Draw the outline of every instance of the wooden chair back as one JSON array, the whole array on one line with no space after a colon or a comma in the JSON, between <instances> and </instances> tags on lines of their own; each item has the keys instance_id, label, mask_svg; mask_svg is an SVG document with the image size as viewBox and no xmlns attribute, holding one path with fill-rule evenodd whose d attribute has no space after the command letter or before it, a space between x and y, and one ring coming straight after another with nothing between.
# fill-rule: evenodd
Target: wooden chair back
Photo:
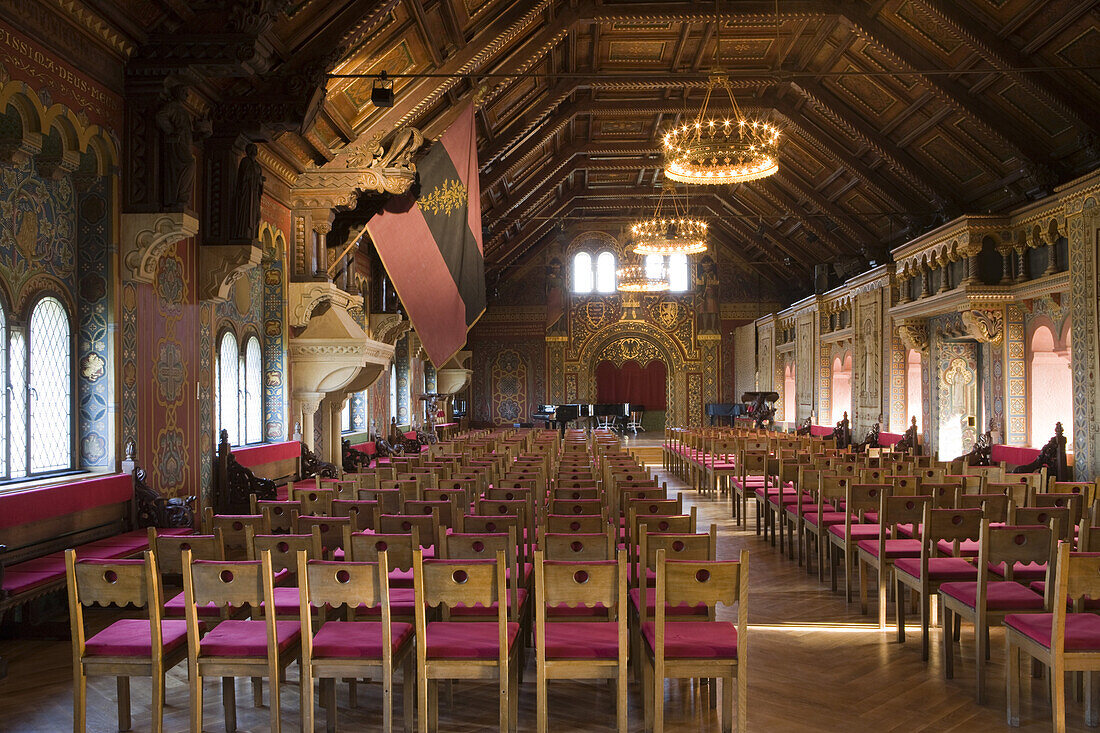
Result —
<instances>
[{"instance_id":1,"label":"wooden chair back","mask_svg":"<svg viewBox=\"0 0 1100 733\"><path fill-rule=\"evenodd\" d=\"M338 548L343 548L344 530L351 527L351 517L315 516L300 516L296 527L298 535L312 533L315 527L318 530L323 551L330 555Z\"/></svg>"},{"instance_id":2,"label":"wooden chair back","mask_svg":"<svg viewBox=\"0 0 1100 733\"><path fill-rule=\"evenodd\" d=\"M990 566L1003 563L1005 580L1013 581L1013 571L1015 563L1046 563L1049 571L1052 567L1055 560L1057 547L1057 538L1051 526L1030 525L1016 526L1011 525L999 526L990 526L989 519L982 519L982 537L980 542L978 566L983 582L979 584L978 602L980 608L985 591L985 581L1001 579L995 576L991 578Z\"/></svg>"},{"instance_id":3,"label":"wooden chair back","mask_svg":"<svg viewBox=\"0 0 1100 733\"><path fill-rule=\"evenodd\" d=\"M440 533L437 515L433 511L432 515L383 514L379 516L378 531L385 534L411 533L414 528L418 531L420 543L422 547L436 544Z\"/></svg>"},{"instance_id":4,"label":"wooden chair back","mask_svg":"<svg viewBox=\"0 0 1100 733\"><path fill-rule=\"evenodd\" d=\"M1032 497L1033 501L1032 505L1036 507L1065 507L1069 509L1069 517L1071 524L1075 526L1080 523L1083 515L1083 496L1078 493L1039 493Z\"/></svg>"},{"instance_id":5,"label":"wooden chair back","mask_svg":"<svg viewBox=\"0 0 1100 733\"><path fill-rule=\"evenodd\" d=\"M211 507L207 507L205 511L206 517L206 527L208 534L219 530L222 537L226 557L243 557L247 554L248 544L246 529L251 528L254 534L262 534L264 530L264 519L262 515L215 515Z\"/></svg>"},{"instance_id":6,"label":"wooden chair back","mask_svg":"<svg viewBox=\"0 0 1100 733\"><path fill-rule=\"evenodd\" d=\"M458 605L469 607L478 604L488 607L496 602L498 610L498 624L502 634L506 633L508 607L506 595L507 586L505 576L507 562L504 550L497 552L493 562L436 559L425 561L421 550L414 552L414 585L416 605L417 654L425 654L426 612L429 607L441 606L444 620L449 620L449 610ZM508 652L502 647L499 654L504 655Z\"/></svg>"},{"instance_id":7,"label":"wooden chair back","mask_svg":"<svg viewBox=\"0 0 1100 733\"><path fill-rule=\"evenodd\" d=\"M1013 500L1008 495L1001 493L983 494L959 494L957 498L957 506L961 509L983 509L983 516L993 522L1008 522L1011 508L1014 504Z\"/></svg>"},{"instance_id":8,"label":"wooden chair back","mask_svg":"<svg viewBox=\"0 0 1100 733\"><path fill-rule=\"evenodd\" d=\"M283 570L287 570L296 575L298 568L298 552L305 552L309 559L322 559L322 540L319 527L314 526L309 534L283 535L253 535L249 531L250 543L248 560L256 561L265 551L270 554L272 570L276 572Z\"/></svg>"},{"instance_id":9,"label":"wooden chair back","mask_svg":"<svg viewBox=\"0 0 1100 733\"><path fill-rule=\"evenodd\" d=\"M564 515L548 514L544 518L545 533L569 533L592 534L600 533L609 525L604 517L595 515Z\"/></svg>"},{"instance_id":10,"label":"wooden chair back","mask_svg":"<svg viewBox=\"0 0 1100 733\"><path fill-rule=\"evenodd\" d=\"M548 511L550 514L569 515L605 515L607 508L601 499L590 500L566 500L554 499L549 504Z\"/></svg>"},{"instance_id":11,"label":"wooden chair back","mask_svg":"<svg viewBox=\"0 0 1100 733\"><path fill-rule=\"evenodd\" d=\"M1009 518L1009 524L1016 525L1033 525L1052 526L1055 538L1073 544L1075 526L1071 521L1071 510L1068 506L1055 507L1014 507Z\"/></svg>"},{"instance_id":12,"label":"wooden chair back","mask_svg":"<svg viewBox=\"0 0 1100 733\"><path fill-rule=\"evenodd\" d=\"M177 576L182 574L182 552L189 549L195 559L208 560L224 560L224 547L220 529L215 529L213 533L208 535L158 535L156 528L151 527L147 529L149 547L156 555L158 569L162 576L168 575Z\"/></svg>"},{"instance_id":13,"label":"wooden chair back","mask_svg":"<svg viewBox=\"0 0 1100 733\"><path fill-rule=\"evenodd\" d=\"M377 521L377 517L381 511L380 502L376 500L341 500L333 501L332 510L333 518L344 517L349 517L353 531L360 531L374 529Z\"/></svg>"},{"instance_id":14,"label":"wooden chair back","mask_svg":"<svg viewBox=\"0 0 1100 733\"><path fill-rule=\"evenodd\" d=\"M938 540L946 540L954 545L953 555L958 556L959 543L965 540L979 540L983 513L982 509L933 509L930 504L926 505L923 523L924 534L922 548L922 558L935 555Z\"/></svg>"},{"instance_id":15,"label":"wooden chair back","mask_svg":"<svg viewBox=\"0 0 1100 733\"><path fill-rule=\"evenodd\" d=\"M542 554L547 560L557 562L573 562L612 561L615 556L615 540L613 527L608 526L605 533L547 533L542 536L539 547Z\"/></svg>"},{"instance_id":16,"label":"wooden chair back","mask_svg":"<svg viewBox=\"0 0 1100 733\"><path fill-rule=\"evenodd\" d=\"M552 490L551 495L552 500L570 501L583 500L600 500L601 496L601 490L595 487L563 488L559 487Z\"/></svg>"},{"instance_id":17,"label":"wooden chair back","mask_svg":"<svg viewBox=\"0 0 1100 733\"><path fill-rule=\"evenodd\" d=\"M297 501L283 501L257 500L254 494L250 496L251 513L263 515L265 521L264 532L268 534L285 533L291 533L294 528L296 519L301 513L301 503Z\"/></svg>"},{"instance_id":18,"label":"wooden chair back","mask_svg":"<svg viewBox=\"0 0 1100 733\"><path fill-rule=\"evenodd\" d=\"M330 516L332 511L332 503L336 497L335 491L328 489L294 489L291 497L301 503L301 515L318 516Z\"/></svg>"},{"instance_id":19,"label":"wooden chair back","mask_svg":"<svg viewBox=\"0 0 1100 733\"><path fill-rule=\"evenodd\" d=\"M448 529L453 529L461 531L460 520L454 513L454 504L448 499L440 500L412 500L406 501L402 513L406 515L433 515L437 517L441 531Z\"/></svg>"},{"instance_id":20,"label":"wooden chair back","mask_svg":"<svg viewBox=\"0 0 1100 733\"><path fill-rule=\"evenodd\" d=\"M410 533L385 534L379 533L349 532L345 545L346 550L350 551L348 557L353 563L378 563L384 553L387 558L387 569L409 571L413 565L413 553L420 548L418 530L414 527Z\"/></svg>"}]
</instances>

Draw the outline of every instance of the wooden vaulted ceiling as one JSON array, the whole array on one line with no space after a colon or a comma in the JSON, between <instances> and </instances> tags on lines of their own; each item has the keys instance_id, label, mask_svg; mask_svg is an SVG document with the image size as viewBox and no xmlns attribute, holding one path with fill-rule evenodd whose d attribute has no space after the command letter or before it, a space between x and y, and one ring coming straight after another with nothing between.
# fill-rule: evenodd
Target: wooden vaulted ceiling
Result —
<instances>
[{"instance_id":1,"label":"wooden vaulted ceiling","mask_svg":"<svg viewBox=\"0 0 1100 733\"><path fill-rule=\"evenodd\" d=\"M740 106L782 126L780 173L766 180L734 187L694 187L691 207L708 219L720 258L784 291L804 286L815 264L857 258L882 260L888 249L957 214L1007 210L1097 166L1100 98L1100 20L1093 0L721 0L716 23L714 3L594 0L251 0L276 13L271 35L276 55L288 64L301 55L333 55L331 71L341 74L420 74L396 79L396 105L379 110L370 102L371 78L330 78L324 107L306 131L280 134L270 148L294 169L326 165L346 146L412 124L437 137L467 102L479 99L478 128L487 275L490 282L533 260L565 223L617 228L652 210L660 191L660 136L664 128L690 118L698 108L719 37L721 68L729 72ZM127 0L123 5L161 8L147 24L184 16L188 4L175 0Z\"/></svg>"}]
</instances>

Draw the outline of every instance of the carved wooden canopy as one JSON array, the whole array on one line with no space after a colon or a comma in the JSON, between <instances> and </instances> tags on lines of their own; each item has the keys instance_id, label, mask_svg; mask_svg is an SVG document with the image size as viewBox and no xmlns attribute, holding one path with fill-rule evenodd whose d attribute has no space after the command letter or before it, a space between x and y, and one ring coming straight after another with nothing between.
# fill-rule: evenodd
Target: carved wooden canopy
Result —
<instances>
[{"instance_id":1,"label":"carved wooden canopy","mask_svg":"<svg viewBox=\"0 0 1100 733\"><path fill-rule=\"evenodd\" d=\"M710 3L597 0L194 0L137 0L121 3L90 2L112 22L128 57L127 74L187 73L201 76L216 121L253 117L270 137L261 158L270 170L278 170L287 199L303 172L339 168L348 151L412 125L435 139L468 101L480 98L478 122L486 261L490 280L538 257L562 221L617 226L651 209L659 193L659 137L663 127L688 119L698 107L718 36L722 39L720 65L729 72L740 106L780 124L783 130L779 174L755 183L696 192L691 202L707 218L722 262L783 290L807 282L815 263L884 257L885 251L958 214L1003 211L1096 167L1100 83L1094 57L1100 25L1091 3L1077 0L783 0L776 18L773 0L722 1L718 23ZM370 101L372 78L324 78L323 73L374 74L384 70L392 75L432 73L441 76L396 79L394 107L377 109ZM327 87L323 104L313 95L319 82Z\"/></svg>"}]
</instances>

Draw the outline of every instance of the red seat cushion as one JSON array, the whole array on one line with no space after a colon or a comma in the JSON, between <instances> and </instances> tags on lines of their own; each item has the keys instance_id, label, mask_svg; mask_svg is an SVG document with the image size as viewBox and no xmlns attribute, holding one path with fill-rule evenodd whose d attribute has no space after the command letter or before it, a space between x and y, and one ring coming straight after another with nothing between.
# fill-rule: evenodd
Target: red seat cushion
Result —
<instances>
[{"instance_id":1,"label":"red seat cushion","mask_svg":"<svg viewBox=\"0 0 1100 733\"><path fill-rule=\"evenodd\" d=\"M451 607L451 615L455 617L496 617L497 613L497 604L493 603L488 606L484 606L480 604L471 607L463 606ZM518 588L516 592L519 605L522 610L527 601L528 594L526 588ZM506 604L512 604L512 592L510 589L507 594Z\"/></svg>"},{"instance_id":2,"label":"red seat cushion","mask_svg":"<svg viewBox=\"0 0 1100 733\"><path fill-rule=\"evenodd\" d=\"M63 576L66 572L65 560L63 552L52 553L52 554L10 565L5 568L5 572L56 572Z\"/></svg>"},{"instance_id":3,"label":"red seat cushion","mask_svg":"<svg viewBox=\"0 0 1100 733\"><path fill-rule=\"evenodd\" d=\"M929 579L943 582L977 580L977 571L974 565L962 558L937 558L933 557L928 559ZM917 579L921 578L921 560L917 558L900 558L895 561L895 569Z\"/></svg>"},{"instance_id":4,"label":"red seat cushion","mask_svg":"<svg viewBox=\"0 0 1100 733\"><path fill-rule=\"evenodd\" d=\"M976 540L962 540L959 544L959 556L964 557L977 557L979 553L980 542ZM937 543L937 551L946 556L955 555L953 542L945 540L939 540Z\"/></svg>"},{"instance_id":5,"label":"red seat cushion","mask_svg":"<svg viewBox=\"0 0 1100 733\"><path fill-rule=\"evenodd\" d=\"M618 623L606 621L598 622L563 622L546 624L545 641L545 654L547 658L558 659L616 659L618 655Z\"/></svg>"},{"instance_id":6,"label":"red seat cushion","mask_svg":"<svg viewBox=\"0 0 1100 733\"><path fill-rule=\"evenodd\" d=\"M40 586L65 579L64 569L60 573L52 570L35 570L33 571L5 571L2 589L8 593L14 595L30 591Z\"/></svg>"},{"instance_id":7,"label":"red seat cushion","mask_svg":"<svg viewBox=\"0 0 1100 733\"><path fill-rule=\"evenodd\" d=\"M878 524L857 524L853 523L850 527L850 535L852 540L857 541L865 539L878 539L880 531ZM843 523L828 526L828 532L837 537L843 539L845 538L846 528Z\"/></svg>"},{"instance_id":8,"label":"red seat cushion","mask_svg":"<svg viewBox=\"0 0 1100 733\"><path fill-rule=\"evenodd\" d=\"M692 622L665 623L665 658L676 659L737 658L737 627L731 622L690 621ZM653 621L642 624L642 634L651 650L655 644L656 625Z\"/></svg>"},{"instance_id":9,"label":"red seat cushion","mask_svg":"<svg viewBox=\"0 0 1100 733\"><path fill-rule=\"evenodd\" d=\"M835 512L827 511L822 514L823 525L827 526L844 523L847 515L843 512ZM818 526L818 516L816 507L812 507L808 510L804 510L803 518L806 523L814 526Z\"/></svg>"},{"instance_id":10,"label":"red seat cushion","mask_svg":"<svg viewBox=\"0 0 1100 733\"><path fill-rule=\"evenodd\" d=\"M561 618L596 617L607 618L609 612L607 607L602 604L596 604L590 608L582 605L574 606L569 606L565 604L548 605L546 609L546 615L548 619Z\"/></svg>"},{"instance_id":11,"label":"red seat cushion","mask_svg":"<svg viewBox=\"0 0 1100 733\"><path fill-rule=\"evenodd\" d=\"M200 652L203 656L264 657L268 655L266 635L266 622L262 620L225 620L202 638L200 645ZM291 620L280 620L276 622L277 645L280 651L285 650L300 639L300 622Z\"/></svg>"},{"instance_id":12,"label":"red seat cushion","mask_svg":"<svg viewBox=\"0 0 1100 733\"><path fill-rule=\"evenodd\" d=\"M361 622L331 621L323 624L313 637L313 656L319 658L355 658L378 659L382 658L382 624L377 622ZM410 623L391 622L392 652L397 650L413 635L413 627Z\"/></svg>"},{"instance_id":13,"label":"red seat cushion","mask_svg":"<svg viewBox=\"0 0 1100 733\"><path fill-rule=\"evenodd\" d=\"M184 593L181 592L164 604L164 614L166 617L179 618L183 618L186 612ZM220 608L213 603L209 603L197 607L197 615L200 617L220 617ZM231 606L230 611L232 614L233 610Z\"/></svg>"},{"instance_id":14,"label":"red seat cushion","mask_svg":"<svg viewBox=\"0 0 1100 733\"><path fill-rule=\"evenodd\" d=\"M490 622L430 622L425 627L425 651L428 658L435 659L497 659L499 655L498 624ZM510 650L513 645L519 632L519 623L507 623L507 642Z\"/></svg>"},{"instance_id":15,"label":"red seat cushion","mask_svg":"<svg viewBox=\"0 0 1100 733\"><path fill-rule=\"evenodd\" d=\"M1064 638L1066 651L1100 651L1100 616L1090 613L1067 613ZM1013 614L1005 616L1004 625L1014 629L1043 646L1049 648L1052 634L1053 614L1043 613L1041 614Z\"/></svg>"},{"instance_id":16,"label":"red seat cushion","mask_svg":"<svg viewBox=\"0 0 1100 733\"><path fill-rule=\"evenodd\" d=\"M888 559L905 558L919 558L921 554L922 544L921 540L905 539L886 539L884 545L885 555ZM878 557L879 543L877 539L858 541L857 545L859 549L867 552L874 557Z\"/></svg>"},{"instance_id":17,"label":"red seat cushion","mask_svg":"<svg viewBox=\"0 0 1100 733\"><path fill-rule=\"evenodd\" d=\"M706 604L697 604L693 606L685 603L672 605L666 604L666 614L676 616L686 616L707 615L708 611ZM647 617L652 618L656 609L656 593L653 589L646 593L646 609ZM640 608L640 599L641 593L637 587L629 591L630 601L635 609Z\"/></svg>"},{"instance_id":18,"label":"red seat cushion","mask_svg":"<svg viewBox=\"0 0 1100 733\"><path fill-rule=\"evenodd\" d=\"M300 592L298 587L276 587L273 589L274 593L274 603L277 616L298 616L300 609ZM265 604L261 602L260 607L263 608Z\"/></svg>"},{"instance_id":19,"label":"red seat cushion","mask_svg":"<svg viewBox=\"0 0 1100 733\"><path fill-rule=\"evenodd\" d=\"M1043 609L1044 596L1020 583L1004 581L987 582L986 608L990 610L1022 610ZM949 582L940 585L940 592L957 600L972 608L976 608L977 582Z\"/></svg>"},{"instance_id":20,"label":"red seat cushion","mask_svg":"<svg viewBox=\"0 0 1100 733\"><path fill-rule=\"evenodd\" d=\"M415 612L415 594L413 588L389 588L389 595L391 615L409 617L413 616ZM356 608L356 615L366 617L380 617L382 612L381 606L367 607L361 605Z\"/></svg>"},{"instance_id":21,"label":"red seat cushion","mask_svg":"<svg viewBox=\"0 0 1100 733\"><path fill-rule=\"evenodd\" d=\"M85 655L92 656L152 657L151 627L148 619L123 619L118 620L86 641ZM167 653L187 643L186 621L181 620L161 620L163 652Z\"/></svg>"},{"instance_id":22,"label":"red seat cushion","mask_svg":"<svg viewBox=\"0 0 1100 733\"><path fill-rule=\"evenodd\" d=\"M1013 567L1013 579L1019 581L1034 581L1045 580L1047 567L1046 563L1024 563L1016 562ZM993 574L1004 577L1005 571L1003 563L994 564L990 563L988 568Z\"/></svg>"}]
</instances>

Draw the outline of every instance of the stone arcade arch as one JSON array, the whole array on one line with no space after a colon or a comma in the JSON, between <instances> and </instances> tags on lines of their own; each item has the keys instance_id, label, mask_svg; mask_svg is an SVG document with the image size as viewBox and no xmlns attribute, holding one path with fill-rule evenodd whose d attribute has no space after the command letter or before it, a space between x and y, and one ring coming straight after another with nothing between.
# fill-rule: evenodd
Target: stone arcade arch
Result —
<instances>
[{"instance_id":1,"label":"stone arcade arch","mask_svg":"<svg viewBox=\"0 0 1100 733\"><path fill-rule=\"evenodd\" d=\"M666 384L666 426L688 424L687 405L687 361L675 341L666 334L646 323L621 321L603 328L584 345L579 356L580 369L579 384L584 385L589 399L596 399L596 365L608 356L618 342L628 339L636 339L642 349L648 346L654 349L665 363L668 373Z\"/></svg>"}]
</instances>

